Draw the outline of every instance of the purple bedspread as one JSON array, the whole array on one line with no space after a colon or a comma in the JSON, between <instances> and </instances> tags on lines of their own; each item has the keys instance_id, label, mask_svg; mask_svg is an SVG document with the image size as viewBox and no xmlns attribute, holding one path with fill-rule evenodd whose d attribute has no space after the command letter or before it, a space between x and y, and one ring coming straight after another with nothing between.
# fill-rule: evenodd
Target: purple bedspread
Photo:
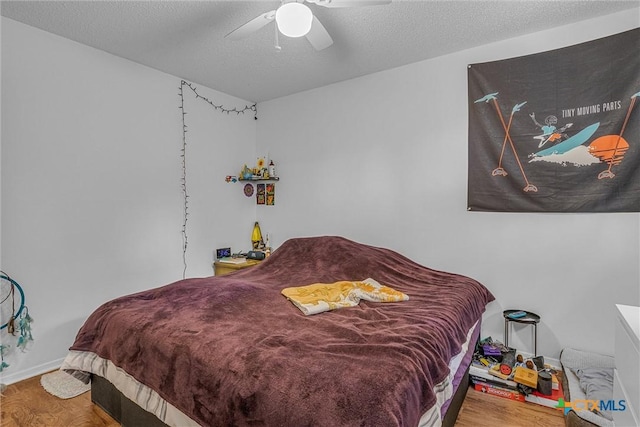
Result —
<instances>
[{"instance_id":1,"label":"purple bedspread","mask_svg":"<svg viewBox=\"0 0 640 427\"><path fill-rule=\"evenodd\" d=\"M318 237L289 239L260 265L224 276L182 280L172 284L112 300L100 307L86 320L70 350L89 351L111 361L203 426L416 426L421 415L435 404L434 386L447 378L449 359L459 352L470 328L481 316L487 303L494 299L493 295L477 281L463 276L427 269L390 250L363 245L340 237ZM407 294L410 301L394 303L361 302L358 307L342 309L306 317L279 292L285 287L343 280L361 280L369 277Z\"/></svg>"}]
</instances>

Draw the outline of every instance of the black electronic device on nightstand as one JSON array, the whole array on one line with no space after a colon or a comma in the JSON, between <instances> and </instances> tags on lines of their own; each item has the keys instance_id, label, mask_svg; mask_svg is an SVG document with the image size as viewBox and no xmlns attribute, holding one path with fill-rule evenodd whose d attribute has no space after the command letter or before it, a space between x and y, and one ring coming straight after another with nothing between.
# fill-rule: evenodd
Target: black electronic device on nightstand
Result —
<instances>
[{"instance_id":1,"label":"black electronic device on nightstand","mask_svg":"<svg viewBox=\"0 0 640 427\"><path fill-rule=\"evenodd\" d=\"M231 248L218 248L220 249L216 249L216 259L219 259L227 257L231 257Z\"/></svg>"},{"instance_id":2,"label":"black electronic device on nightstand","mask_svg":"<svg viewBox=\"0 0 640 427\"><path fill-rule=\"evenodd\" d=\"M260 251L249 251L247 254L246 258L248 259L255 260L264 260L266 256L264 252Z\"/></svg>"}]
</instances>

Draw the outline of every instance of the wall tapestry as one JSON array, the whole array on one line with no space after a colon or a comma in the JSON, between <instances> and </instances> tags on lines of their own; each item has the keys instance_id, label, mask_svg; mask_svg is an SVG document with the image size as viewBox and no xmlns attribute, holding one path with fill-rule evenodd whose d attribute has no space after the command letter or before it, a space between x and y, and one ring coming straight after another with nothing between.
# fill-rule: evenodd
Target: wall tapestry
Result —
<instances>
[{"instance_id":1,"label":"wall tapestry","mask_svg":"<svg viewBox=\"0 0 640 427\"><path fill-rule=\"evenodd\" d=\"M560 49L512 59L469 65L468 72L469 120L468 209L476 211L527 212L640 212L640 78L640 29L635 29L620 34Z\"/></svg>"}]
</instances>

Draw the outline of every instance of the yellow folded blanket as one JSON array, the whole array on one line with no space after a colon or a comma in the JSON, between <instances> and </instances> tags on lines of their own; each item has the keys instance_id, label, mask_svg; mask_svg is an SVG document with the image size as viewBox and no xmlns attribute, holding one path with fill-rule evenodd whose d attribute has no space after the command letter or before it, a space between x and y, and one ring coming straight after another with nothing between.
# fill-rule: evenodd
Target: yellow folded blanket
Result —
<instances>
[{"instance_id":1,"label":"yellow folded blanket","mask_svg":"<svg viewBox=\"0 0 640 427\"><path fill-rule=\"evenodd\" d=\"M362 299L374 302L396 302L409 300L409 296L392 288L382 285L373 279L369 278L362 281L340 281L332 283L317 283L304 286L285 288L280 292L306 315L311 315L340 308L357 306Z\"/></svg>"}]
</instances>

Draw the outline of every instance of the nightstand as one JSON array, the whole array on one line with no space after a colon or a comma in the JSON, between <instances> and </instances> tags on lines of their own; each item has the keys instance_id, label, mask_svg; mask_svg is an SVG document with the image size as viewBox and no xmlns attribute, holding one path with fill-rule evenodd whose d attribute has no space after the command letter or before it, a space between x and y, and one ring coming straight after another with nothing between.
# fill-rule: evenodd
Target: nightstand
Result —
<instances>
[{"instance_id":1,"label":"nightstand","mask_svg":"<svg viewBox=\"0 0 640 427\"><path fill-rule=\"evenodd\" d=\"M509 330L510 322L514 322L523 324L532 325L534 326L534 357L537 356L537 326L541 319L540 316L532 312L527 312L524 316L516 318L509 317L512 314L522 310L516 309L512 309L503 311L504 323L504 341L505 346L509 347Z\"/></svg>"},{"instance_id":2,"label":"nightstand","mask_svg":"<svg viewBox=\"0 0 640 427\"><path fill-rule=\"evenodd\" d=\"M256 260L246 260L245 262L239 263L229 263L217 261L213 263L214 272L215 276L219 276L224 275L246 268L257 265L262 261Z\"/></svg>"}]
</instances>

